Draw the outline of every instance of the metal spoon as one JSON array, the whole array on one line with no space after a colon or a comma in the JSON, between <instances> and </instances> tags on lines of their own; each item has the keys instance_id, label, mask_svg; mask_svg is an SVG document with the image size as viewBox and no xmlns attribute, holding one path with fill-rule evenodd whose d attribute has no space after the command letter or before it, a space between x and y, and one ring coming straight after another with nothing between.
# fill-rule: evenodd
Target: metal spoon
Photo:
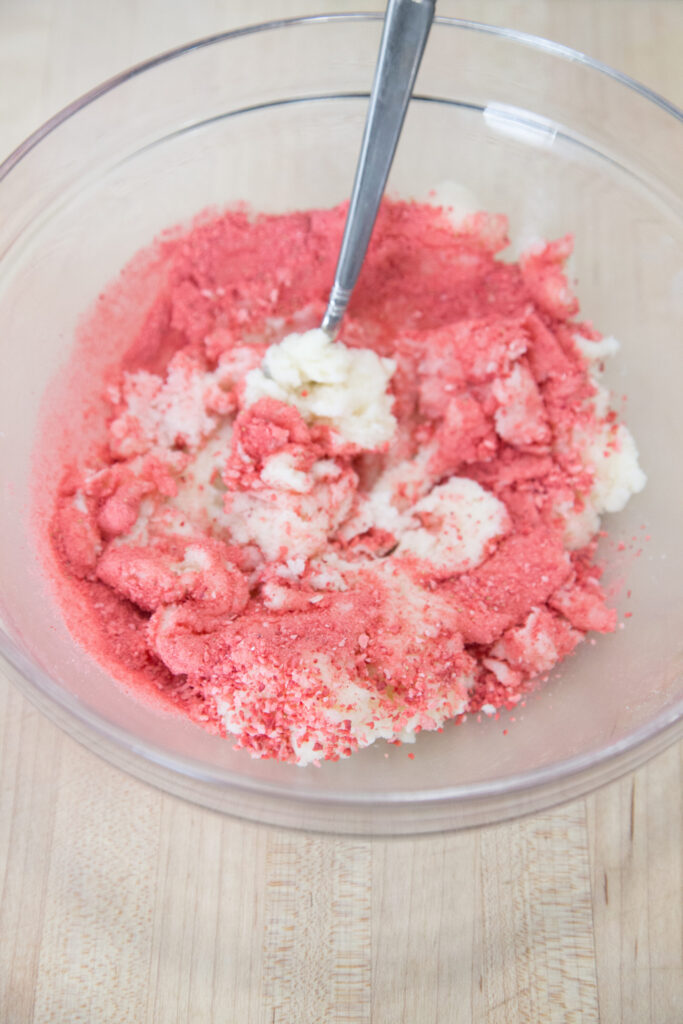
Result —
<instances>
[{"instance_id":1,"label":"metal spoon","mask_svg":"<svg viewBox=\"0 0 683 1024\"><path fill-rule=\"evenodd\" d=\"M346 309L364 259L403 124L404 119L435 12L435 0L389 0L384 25L358 164L333 285L321 327L330 337L334 336Z\"/></svg>"}]
</instances>

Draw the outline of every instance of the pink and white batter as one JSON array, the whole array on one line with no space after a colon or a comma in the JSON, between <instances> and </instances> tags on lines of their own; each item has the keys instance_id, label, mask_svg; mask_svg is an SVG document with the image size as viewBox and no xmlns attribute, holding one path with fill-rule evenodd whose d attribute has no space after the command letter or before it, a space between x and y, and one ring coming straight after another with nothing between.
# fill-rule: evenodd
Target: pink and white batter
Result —
<instances>
[{"instance_id":1,"label":"pink and white batter","mask_svg":"<svg viewBox=\"0 0 683 1024\"><path fill-rule=\"evenodd\" d=\"M539 245L514 264L497 257L507 243L504 217L474 214L458 223L433 203L385 202L337 347L317 333L336 259L346 207L272 216L230 211L154 245L146 318L121 350L116 368L73 401L90 402L100 437L66 465L50 524L57 590L73 634L128 687L260 756L301 763L344 757L379 738L407 740L467 712L510 707L590 632L615 629L593 559L601 514L618 510L644 483L632 437L613 412L598 380L601 363L617 346L578 318L578 305L563 274L572 239ZM106 308L139 300L142 285L128 272L103 296L87 324L107 344Z\"/></svg>"}]
</instances>

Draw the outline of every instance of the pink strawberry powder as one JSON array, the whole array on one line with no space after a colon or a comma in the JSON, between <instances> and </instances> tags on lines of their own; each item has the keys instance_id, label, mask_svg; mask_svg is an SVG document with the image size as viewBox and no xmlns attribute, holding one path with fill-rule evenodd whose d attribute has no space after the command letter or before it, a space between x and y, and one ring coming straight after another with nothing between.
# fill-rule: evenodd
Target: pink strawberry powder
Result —
<instances>
[{"instance_id":1,"label":"pink strawberry powder","mask_svg":"<svg viewBox=\"0 0 683 1024\"><path fill-rule=\"evenodd\" d=\"M134 261L100 298L83 326L72 358L73 380L60 394L59 482L49 516L49 567L66 620L76 639L135 695L233 739L255 755L288 761L338 759L380 734L395 741L467 712L510 707L591 631L613 631L616 614L605 606L592 539L573 549L566 541L566 516L581 513L595 477L576 439L600 431L618 448L616 415L597 411L596 386L574 338L598 342L594 328L575 319L578 309L562 270L572 239L552 243L512 263L497 257L507 243L505 218L478 213L455 231L441 210L425 204L385 201L340 338L349 347L370 348L397 361L390 385L398 427L391 445L367 452L346 443L326 425L305 422L294 408L269 398L245 408L242 381L273 340L319 324L334 270L346 208L256 217L240 209L198 220L190 230L167 235ZM504 505L504 523L476 566L456 573L403 549L391 523L351 528L381 475L409 463L416 473L399 477L391 497L397 516L410 516L421 496L457 477L472 481ZM273 506L287 511L288 523L268 544L240 536L239 516L271 515ZM200 452L214 444L215 468L196 488L207 504L197 513L179 501ZM310 489L277 491L264 472L275 456L285 459ZM416 510L411 528L443 533L443 524ZM340 566L332 583L320 582L329 565Z\"/></svg>"}]
</instances>

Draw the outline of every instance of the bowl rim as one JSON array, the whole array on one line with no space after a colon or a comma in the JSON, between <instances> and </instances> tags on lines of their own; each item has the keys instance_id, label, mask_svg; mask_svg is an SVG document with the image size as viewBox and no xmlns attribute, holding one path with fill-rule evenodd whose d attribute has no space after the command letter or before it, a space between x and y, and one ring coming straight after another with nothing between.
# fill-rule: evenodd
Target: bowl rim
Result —
<instances>
[{"instance_id":1,"label":"bowl rim","mask_svg":"<svg viewBox=\"0 0 683 1024\"><path fill-rule=\"evenodd\" d=\"M285 783L253 779L227 769L211 769L195 759L168 753L156 744L133 738L129 732L88 708L82 701L62 689L44 670L31 661L0 626L0 655L22 676L22 691L75 738L91 747L93 737L124 748L130 755L193 781L246 794L282 799L298 805L325 804L342 808L385 809L411 806L469 805L509 795L541 791L564 780L577 780L589 769L595 786L606 780L594 780L598 769L632 756L627 771L674 741L683 728L683 698L657 714L650 722L597 752L581 754L527 772L461 785L384 793L338 789L319 791L305 786L288 789ZM302 16L261 22L204 37L144 60L113 76L65 106L33 132L0 163L0 183L47 136L79 111L136 76L191 52L233 39L263 32L327 22L373 22L383 20L383 12L349 12ZM579 63L630 89L683 124L683 109L626 74L571 47L529 33L470 20L436 16L435 24L498 37L568 62ZM90 733L90 743L68 725L73 717ZM571 799L594 788L589 779L569 794ZM561 794L544 802L543 807L562 800ZM506 815L495 815L501 821Z\"/></svg>"},{"instance_id":2,"label":"bowl rim","mask_svg":"<svg viewBox=\"0 0 683 1024\"><path fill-rule=\"evenodd\" d=\"M153 57L137 63L107 79L62 108L35 130L0 163L0 181L43 139L70 117L106 93L142 73L185 54L224 41L271 30L317 23L363 21L383 21L384 12L338 12L278 19L252 24L224 32L213 34L165 51ZM530 33L477 21L436 15L434 23L509 39L522 45L572 62L582 64L620 83L656 105L683 123L683 109L629 75L572 47Z\"/></svg>"}]
</instances>

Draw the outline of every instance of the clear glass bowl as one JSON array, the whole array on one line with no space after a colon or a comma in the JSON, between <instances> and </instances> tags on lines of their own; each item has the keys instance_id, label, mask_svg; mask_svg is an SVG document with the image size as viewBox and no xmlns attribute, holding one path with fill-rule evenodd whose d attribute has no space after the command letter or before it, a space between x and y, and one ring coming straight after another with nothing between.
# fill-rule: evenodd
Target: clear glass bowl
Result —
<instances>
[{"instance_id":1,"label":"clear glass bowl","mask_svg":"<svg viewBox=\"0 0 683 1024\"><path fill-rule=\"evenodd\" d=\"M605 548L609 580L623 579L618 607L633 612L624 629L583 647L515 717L449 727L440 735L421 735L410 760L405 747L377 746L319 770L257 761L183 721L157 714L128 697L70 638L43 577L29 523L31 454L43 389L65 361L78 318L125 262L157 233L207 207L242 200L269 211L334 204L349 194L381 27L379 15L344 15L266 24L204 40L134 68L77 101L28 139L0 169L0 467L3 479L0 500L0 647L8 672L29 698L82 743L142 779L201 804L260 822L344 833L419 833L491 823L573 798L636 766L680 736L683 707L683 573L681 569L683 382L683 132L681 112L637 83L563 46L489 26L437 19L390 181L395 195L414 195L448 178L472 188L485 208L508 212L515 242L576 232L575 272L584 315L623 342L607 383L628 396L627 417L649 476L648 486L608 527L629 549L616 559L613 542Z\"/></svg>"}]
</instances>

